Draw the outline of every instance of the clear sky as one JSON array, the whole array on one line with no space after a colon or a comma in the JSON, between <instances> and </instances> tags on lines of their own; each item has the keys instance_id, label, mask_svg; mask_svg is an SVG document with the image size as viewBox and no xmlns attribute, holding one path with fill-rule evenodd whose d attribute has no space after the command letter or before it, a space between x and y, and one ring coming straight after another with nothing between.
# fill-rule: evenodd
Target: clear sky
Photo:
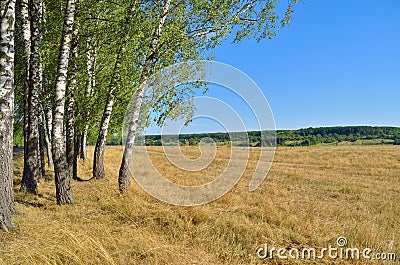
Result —
<instances>
[{"instance_id":1,"label":"clear sky","mask_svg":"<svg viewBox=\"0 0 400 265\"><path fill-rule=\"evenodd\" d=\"M291 24L287 27L280 30L274 39L261 41L245 40L238 44L232 44L228 40L215 50L215 60L232 65L245 73L253 79L261 89L268 101L275 119L276 129L294 129L306 127L358 125L389 126L400 126L400 1L396 0L333 0L301 0L295 7ZM182 132L223 131L220 126L213 127L217 122L194 121L192 125ZM209 95L222 99L229 97L223 90L211 87ZM247 129L257 129L251 123ZM155 129L148 133L158 133ZM279 1L282 6L286 1ZM199 128L199 124L203 125L203 129Z\"/></svg>"},{"instance_id":2,"label":"clear sky","mask_svg":"<svg viewBox=\"0 0 400 265\"><path fill-rule=\"evenodd\" d=\"M264 40L259 43L247 40L237 44L225 43L215 51L215 60L229 64L245 72L257 83L264 93L270 104L278 129L292 129L311 126L356 125L377 125L400 126L400 1L396 0L375 1L371 0L336 0L332 1L318 0L302 0L296 5L291 24L278 32L277 36L271 40Z\"/></svg>"}]
</instances>

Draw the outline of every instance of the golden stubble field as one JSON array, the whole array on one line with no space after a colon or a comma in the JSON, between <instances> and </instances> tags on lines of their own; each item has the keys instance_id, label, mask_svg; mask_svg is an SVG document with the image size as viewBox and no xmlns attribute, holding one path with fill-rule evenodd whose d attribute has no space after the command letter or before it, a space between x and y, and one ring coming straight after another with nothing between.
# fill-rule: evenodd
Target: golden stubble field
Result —
<instances>
[{"instance_id":1,"label":"golden stubble field","mask_svg":"<svg viewBox=\"0 0 400 265\"><path fill-rule=\"evenodd\" d=\"M321 147L278 148L269 174L260 188L253 192L248 192L248 185L256 164L259 148L252 149L246 171L237 185L223 197L209 204L193 207L179 207L166 204L153 198L142 190L134 181L130 192L122 197L118 192L117 179L122 147L107 147L105 157L107 178L103 179L72 183L76 203L72 206L56 206L53 180L41 180L38 196L26 195L18 192L23 167L21 153L15 154L15 197L18 214L13 219L19 230L9 234L0 231L0 264L397 264L400 259L400 146L328 146ZM256 250L267 243L270 248L317 248L337 247L336 240L340 235L346 237L349 247L373 249L370 255L377 253L397 253L397 262L329 259L326 254L324 259L298 259L281 260L277 258L261 260L257 256ZM217 177L227 164L229 157L229 147L219 147L215 161L202 171L189 174L169 164L160 147L148 147L153 162L168 179L186 185L203 183ZM80 178L90 179L92 161L91 156L87 162L79 165ZM197 147L184 147L182 152L195 159L199 154ZM52 179L52 172L48 171L48 178ZM92 153L94 148L88 148L88 154Z\"/></svg>"}]
</instances>

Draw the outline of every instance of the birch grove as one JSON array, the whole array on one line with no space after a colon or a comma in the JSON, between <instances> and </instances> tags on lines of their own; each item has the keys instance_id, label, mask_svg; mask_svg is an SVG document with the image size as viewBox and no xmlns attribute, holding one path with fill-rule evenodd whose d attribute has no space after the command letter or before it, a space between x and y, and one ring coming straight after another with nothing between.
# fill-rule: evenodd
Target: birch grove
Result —
<instances>
[{"instance_id":1,"label":"birch grove","mask_svg":"<svg viewBox=\"0 0 400 265\"><path fill-rule=\"evenodd\" d=\"M11 215L15 210L12 189L12 146L24 148L24 164L20 192L40 194L39 181L41 177L51 178L54 169L56 204L74 204L74 199L71 184L73 180L83 180L78 174L78 156L86 164L93 157L92 178L97 179L107 177L105 156L107 143L122 145L122 123L129 103L133 98L133 107L130 112L127 138L124 146L117 185L121 193L129 192L130 185L130 167L135 161L133 150L136 136L141 129L154 123L161 125L165 119L174 117L173 109L179 109L179 115L190 116L193 107L188 103L198 87L167 88L163 91L159 91L156 98L147 97L145 88L149 78L155 73L175 63L207 58L206 54L228 37L239 43L244 38L264 39L273 37L277 29L290 21L292 6L296 1L290 2L282 19L278 20L274 0L233 0L228 3L214 0L206 4L202 0L124 1L92 0L76 2L76 0L1 0L1 69L0 164L0 226L5 230L12 228ZM86 148L88 144L95 145L93 153L87 154ZM149 112L143 121L143 112ZM14 31L17 38L14 46ZM16 95L14 104L14 90Z\"/></svg>"}]
</instances>

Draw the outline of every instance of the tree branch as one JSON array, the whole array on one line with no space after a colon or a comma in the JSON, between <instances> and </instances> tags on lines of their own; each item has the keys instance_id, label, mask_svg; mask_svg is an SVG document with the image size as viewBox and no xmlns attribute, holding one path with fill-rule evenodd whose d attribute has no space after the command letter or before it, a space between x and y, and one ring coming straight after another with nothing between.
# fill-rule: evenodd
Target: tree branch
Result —
<instances>
[{"instance_id":1,"label":"tree branch","mask_svg":"<svg viewBox=\"0 0 400 265\"><path fill-rule=\"evenodd\" d=\"M228 20L224 23L223 23L218 26L211 28L203 28L194 30L186 35L188 36L186 37L192 38L200 36L208 35L208 34L216 32L220 30L233 23L235 20L240 19L240 15L242 14L252 6L258 0L253 0L249 3L248 3L242 7L239 11Z\"/></svg>"},{"instance_id":2,"label":"tree branch","mask_svg":"<svg viewBox=\"0 0 400 265\"><path fill-rule=\"evenodd\" d=\"M122 24L126 23L125 21L121 21L108 19L104 18L96 17L86 17L88 18L84 18L84 20L97 20L107 22L112 22Z\"/></svg>"}]
</instances>

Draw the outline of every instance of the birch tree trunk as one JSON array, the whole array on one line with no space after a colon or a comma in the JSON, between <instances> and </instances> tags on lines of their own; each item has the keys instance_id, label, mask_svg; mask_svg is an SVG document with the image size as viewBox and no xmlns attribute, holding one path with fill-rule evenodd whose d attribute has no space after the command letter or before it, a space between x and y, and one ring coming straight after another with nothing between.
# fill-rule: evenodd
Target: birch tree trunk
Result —
<instances>
[{"instance_id":1,"label":"birch tree trunk","mask_svg":"<svg viewBox=\"0 0 400 265\"><path fill-rule=\"evenodd\" d=\"M75 141L75 121L74 123L75 115L75 110L74 112L75 105L75 101L73 93L73 81L71 80L68 90L70 90L67 96L66 107L66 153L68 173L69 175L72 179L76 179L73 173L74 173L73 169L74 165Z\"/></svg>"},{"instance_id":2,"label":"birch tree trunk","mask_svg":"<svg viewBox=\"0 0 400 265\"><path fill-rule=\"evenodd\" d=\"M130 187L130 166L132 158L134 143L135 138L138 126L139 116L144 94L144 90L147 79L158 49L158 42L165 24L166 17L170 6L171 1L167 0L164 5L162 10L160 14L160 19L158 24L153 35L150 45L150 54L147 56L144 68L143 69L141 75L140 85L138 89L135 94L134 100L134 104L128 129L128 132L121 165L119 171L118 183L120 192L124 193L128 191Z\"/></svg>"},{"instance_id":3,"label":"birch tree trunk","mask_svg":"<svg viewBox=\"0 0 400 265\"><path fill-rule=\"evenodd\" d=\"M45 138L47 155L48 167L51 168L53 167L52 144L52 136L51 138L52 130L52 116L51 103L47 102L49 100L45 100L43 108L44 110L43 119L45 123Z\"/></svg>"},{"instance_id":4,"label":"birch tree trunk","mask_svg":"<svg viewBox=\"0 0 400 265\"><path fill-rule=\"evenodd\" d=\"M145 84L147 79L147 75L143 76L141 84L139 88L135 94L135 98L133 110L131 114L131 118L128 130L127 138L125 146L122 160L119 171L118 183L120 192L123 193L127 192L129 189L131 184L130 177L130 165L132 158L135 137L136 135L138 122L140 114L140 109L142 104Z\"/></svg>"},{"instance_id":5,"label":"birch tree trunk","mask_svg":"<svg viewBox=\"0 0 400 265\"><path fill-rule=\"evenodd\" d=\"M23 90L24 94L23 102L24 114L24 125L23 129L24 135L24 167L23 176L26 175L26 171L28 167L27 162L28 161L27 156L28 150L27 152L28 146L27 142L28 138L29 118L28 116L29 108L28 104L29 100L29 91L28 87L29 79L29 66L31 46L31 41L30 22L28 6L28 0L20 0L21 23L23 44L24 49L23 59L25 66L25 78Z\"/></svg>"},{"instance_id":6,"label":"birch tree trunk","mask_svg":"<svg viewBox=\"0 0 400 265\"><path fill-rule=\"evenodd\" d=\"M15 0L0 0L0 229L7 231L14 228L11 218L11 216L15 211L13 192L13 137L14 93L14 37L15 15Z\"/></svg>"},{"instance_id":7,"label":"birch tree trunk","mask_svg":"<svg viewBox=\"0 0 400 265\"><path fill-rule=\"evenodd\" d=\"M45 166L45 156L44 152L45 132L45 123L44 116L43 107L41 103L39 103L39 116L38 114L39 120L39 149L40 163L41 177L43 177L44 178L46 173Z\"/></svg>"},{"instance_id":8,"label":"birch tree trunk","mask_svg":"<svg viewBox=\"0 0 400 265\"><path fill-rule=\"evenodd\" d=\"M113 106L114 102L115 95L114 94L115 87L116 86L112 85L109 91L101 122L100 130L98 136L95 148L94 156L93 169L93 177L98 178L96 179L104 178L105 174L104 167L104 152L107 135Z\"/></svg>"},{"instance_id":9,"label":"birch tree trunk","mask_svg":"<svg viewBox=\"0 0 400 265\"><path fill-rule=\"evenodd\" d=\"M77 171L78 163L78 158L79 150L80 140L81 134L77 134L76 130L75 129L74 146L74 152L73 169L73 173L72 175L74 180L79 180L78 175L78 169Z\"/></svg>"},{"instance_id":10,"label":"birch tree trunk","mask_svg":"<svg viewBox=\"0 0 400 265\"><path fill-rule=\"evenodd\" d=\"M87 136L89 128L89 126L90 125L86 124L84 129L82 133L80 135L79 141L79 145L77 150L79 154L79 156L82 161L86 161L87 159L87 148L86 150L87 142Z\"/></svg>"},{"instance_id":11,"label":"birch tree trunk","mask_svg":"<svg viewBox=\"0 0 400 265\"><path fill-rule=\"evenodd\" d=\"M42 9L41 0L29 0L29 6L31 37L29 68L28 95L27 101L28 112L24 114L28 119L28 128L26 144L28 148L24 148L26 152L24 166L24 173L21 184L21 190L31 193L37 194L37 183L42 174L42 166L40 154L40 140L39 125L40 119L39 98L39 94L42 89L42 69L40 59L41 35L40 26L42 15Z\"/></svg>"},{"instance_id":12,"label":"birch tree trunk","mask_svg":"<svg viewBox=\"0 0 400 265\"><path fill-rule=\"evenodd\" d=\"M75 145L76 153L79 154L80 154L81 142L82 133L77 133L75 139Z\"/></svg>"},{"instance_id":13,"label":"birch tree trunk","mask_svg":"<svg viewBox=\"0 0 400 265\"><path fill-rule=\"evenodd\" d=\"M66 116L66 153L68 168L68 173L72 179L77 179L77 176L75 175L76 171L74 170L76 161L75 142L75 97L74 95L76 87L76 82L77 66L76 62L78 58L78 29L75 23L73 38L71 46L71 66L69 78L69 82L67 99Z\"/></svg>"},{"instance_id":14,"label":"birch tree trunk","mask_svg":"<svg viewBox=\"0 0 400 265\"><path fill-rule=\"evenodd\" d=\"M44 144L45 140L45 122L43 112L44 114L43 103L42 98L44 94L43 75L43 69L41 61L39 62L40 68L39 67L40 73L40 83L38 97L39 95L38 106L38 112L39 130L39 145L40 169L41 173L40 177L44 178L46 173L45 166ZM45 8L44 5L43 0L38 0L40 7L39 5L40 19L39 21L41 25L45 22L44 17ZM40 41L42 38L42 34L40 30Z\"/></svg>"},{"instance_id":15,"label":"birch tree trunk","mask_svg":"<svg viewBox=\"0 0 400 265\"><path fill-rule=\"evenodd\" d=\"M87 50L86 54L87 58L87 66L86 64L88 76L87 88L87 92L86 96L89 101L92 96L96 84L95 73L96 67L97 51L97 47L93 43L93 39L89 38L86 45ZM80 158L85 162L87 158L87 152L86 148L87 142L87 136L89 128L89 124L86 124L81 135L81 139L80 143L79 154ZM86 111L85 116L85 122L88 123L90 113Z\"/></svg>"},{"instance_id":16,"label":"birch tree trunk","mask_svg":"<svg viewBox=\"0 0 400 265\"><path fill-rule=\"evenodd\" d=\"M56 194L57 204L72 204L74 203L72 191L70 183L70 175L68 174L65 144L65 139L63 131L64 125L65 99L66 85L71 44L73 33L73 27L75 11L75 0L66 0L66 6L59 54L56 84L54 93L53 124L52 136L53 140L52 146L53 150L53 157L55 176Z\"/></svg>"},{"instance_id":17,"label":"birch tree trunk","mask_svg":"<svg viewBox=\"0 0 400 265\"><path fill-rule=\"evenodd\" d=\"M110 82L110 85L105 107L103 113L102 119L98 136L95 148L94 156L93 169L93 177L98 178L96 179L104 178L105 174L104 167L104 152L107 135L115 96L116 85L120 63L120 59L122 51L122 45L121 45L115 62L113 71L113 75Z\"/></svg>"}]
</instances>

